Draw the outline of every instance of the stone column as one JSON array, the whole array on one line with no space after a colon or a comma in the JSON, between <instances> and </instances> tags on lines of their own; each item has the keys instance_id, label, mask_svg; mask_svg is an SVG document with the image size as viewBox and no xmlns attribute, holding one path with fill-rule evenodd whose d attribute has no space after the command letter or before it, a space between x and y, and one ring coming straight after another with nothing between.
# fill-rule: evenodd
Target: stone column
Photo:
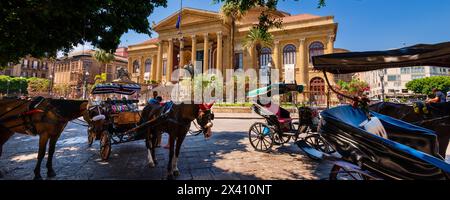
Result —
<instances>
[{"instance_id":1,"label":"stone column","mask_svg":"<svg viewBox=\"0 0 450 200\"><path fill-rule=\"evenodd\" d=\"M133 73L132 72L132 68L133 62L132 57L129 57L128 60L128 69L127 69L129 74Z\"/></svg>"},{"instance_id":2,"label":"stone column","mask_svg":"<svg viewBox=\"0 0 450 200\"><path fill-rule=\"evenodd\" d=\"M276 69L280 69L280 71L283 67L280 61L281 61L280 53L280 49L279 45L280 41L276 40L274 42L274 49L273 58L274 66Z\"/></svg>"},{"instance_id":3,"label":"stone column","mask_svg":"<svg viewBox=\"0 0 450 200\"><path fill-rule=\"evenodd\" d=\"M144 81L145 65L145 60L143 55L140 60L140 65L139 72L138 77L139 75L138 83L143 83Z\"/></svg>"},{"instance_id":4,"label":"stone column","mask_svg":"<svg viewBox=\"0 0 450 200\"><path fill-rule=\"evenodd\" d=\"M300 40L299 38L299 43L297 63L299 63L299 65L297 66L300 70L299 69L300 74L300 78L299 83L303 85L309 90L308 88L309 82L309 71L308 58L307 54L308 50L305 43L306 39L305 38L301 38Z\"/></svg>"},{"instance_id":5,"label":"stone column","mask_svg":"<svg viewBox=\"0 0 450 200\"><path fill-rule=\"evenodd\" d=\"M185 64L184 49L184 39L182 36L179 40L180 44L180 49L179 54L180 58L179 65L180 68L184 66L186 63Z\"/></svg>"},{"instance_id":6,"label":"stone column","mask_svg":"<svg viewBox=\"0 0 450 200\"><path fill-rule=\"evenodd\" d=\"M156 80L157 78L157 69L158 57L157 55L153 55L152 58L151 74L151 80Z\"/></svg>"},{"instance_id":7,"label":"stone column","mask_svg":"<svg viewBox=\"0 0 450 200\"><path fill-rule=\"evenodd\" d=\"M171 78L174 65L173 60L173 55L174 57L173 51L173 47L174 47L173 43L173 39L171 37L168 41L168 45L167 60L167 68L166 79L167 81L171 81Z\"/></svg>"},{"instance_id":8,"label":"stone column","mask_svg":"<svg viewBox=\"0 0 450 200\"><path fill-rule=\"evenodd\" d=\"M196 59L197 53L196 55L197 49L197 44L196 35L192 35L191 38L192 40L191 45L192 43L191 52L192 50L191 57L191 62L194 67L195 67L196 61L197 57Z\"/></svg>"},{"instance_id":9,"label":"stone column","mask_svg":"<svg viewBox=\"0 0 450 200\"><path fill-rule=\"evenodd\" d=\"M280 41L276 40L275 39L274 44L273 61L274 69L279 70L279 78L280 80L284 80L284 74L283 67L280 61L281 61L280 52Z\"/></svg>"},{"instance_id":10,"label":"stone column","mask_svg":"<svg viewBox=\"0 0 450 200\"><path fill-rule=\"evenodd\" d=\"M162 81L162 71L163 55L163 43L161 40L158 44L158 49L157 62L156 79L158 81Z\"/></svg>"},{"instance_id":11,"label":"stone column","mask_svg":"<svg viewBox=\"0 0 450 200\"><path fill-rule=\"evenodd\" d=\"M205 33L204 36L204 54L203 69L203 73L206 73L208 69L209 65L209 42L208 33Z\"/></svg>"},{"instance_id":12,"label":"stone column","mask_svg":"<svg viewBox=\"0 0 450 200\"><path fill-rule=\"evenodd\" d=\"M221 72L222 74L223 64L223 37L222 32L217 32L217 59L216 64L217 70Z\"/></svg>"},{"instance_id":13,"label":"stone column","mask_svg":"<svg viewBox=\"0 0 450 200\"><path fill-rule=\"evenodd\" d=\"M331 35L328 37L327 44L326 54L330 54L334 53L334 45L335 35ZM327 76L330 82L330 84L334 85L335 83L335 79L333 74L327 73Z\"/></svg>"}]
</instances>

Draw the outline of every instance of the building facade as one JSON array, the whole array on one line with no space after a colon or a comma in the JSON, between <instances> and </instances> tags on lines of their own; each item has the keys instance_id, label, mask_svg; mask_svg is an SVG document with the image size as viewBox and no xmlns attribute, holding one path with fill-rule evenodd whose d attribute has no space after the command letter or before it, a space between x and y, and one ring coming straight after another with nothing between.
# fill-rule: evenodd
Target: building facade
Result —
<instances>
[{"instance_id":1,"label":"building facade","mask_svg":"<svg viewBox=\"0 0 450 200\"><path fill-rule=\"evenodd\" d=\"M50 73L54 63L52 60L43 58L43 59L34 58L29 56L26 57L20 60L19 64L11 64L5 69L0 71L0 75L5 75L15 77L24 77L28 78L32 77L43 78L49 78L51 73Z\"/></svg>"},{"instance_id":2,"label":"building facade","mask_svg":"<svg viewBox=\"0 0 450 200\"><path fill-rule=\"evenodd\" d=\"M86 51L74 52L65 57L59 58L56 63L53 71L54 75L52 80L55 92L62 96L65 96L71 98L78 98L82 97L87 85L91 85L95 83L95 76L104 73L107 75L107 83L117 78L117 69L121 68L121 67L126 69L128 64L126 57L115 55L115 61L105 65L95 60L93 56L94 52L93 50L88 50Z\"/></svg>"},{"instance_id":3,"label":"building facade","mask_svg":"<svg viewBox=\"0 0 450 200\"><path fill-rule=\"evenodd\" d=\"M450 70L441 67L421 66L417 66L415 67L395 68L380 70L359 73L355 74L355 77L365 81L369 84L370 88L370 98L376 98L381 99L383 91L382 88L382 80L384 80L384 93L386 98L405 97L411 96L414 94L406 88L406 84L411 81L417 79L428 77L437 76L450 76Z\"/></svg>"},{"instance_id":4,"label":"building facade","mask_svg":"<svg viewBox=\"0 0 450 200\"><path fill-rule=\"evenodd\" d=\"M242 42L249 31L258 22L258 18L263 10L259 8L251 9L241 20L236 23L235 34L235 40L231 42L231 23L225 19L217 12L208 11L184 7L181 11L181 22L180 29L176 28L179 12L173 14L153 26L154 30L159 34L158 38L151 39L139 44L128 46L128 69L132 75L132 79L140 83L153 82L168 83L173 70L190 63L206 72L207 71L220 71L223 75L226 69L231 69L234 62L234 69L253 69L257 70L271 68L280 70L280 81L293 82L306 85L307 91L325 94L326 86L322 72L314 71L311 61L311 56L333 53L337 29L337 24L332 16L318 16L306 14L294 15L280 11L271 12L272 16L282 19L284 26L280 29L271 29L270 33L274 36L274 44L269 48L244 48ZM234 49L231 49L232 43L234 41ZM334 78L330 76L332 83Z\"/></svg>"}]
</instances>

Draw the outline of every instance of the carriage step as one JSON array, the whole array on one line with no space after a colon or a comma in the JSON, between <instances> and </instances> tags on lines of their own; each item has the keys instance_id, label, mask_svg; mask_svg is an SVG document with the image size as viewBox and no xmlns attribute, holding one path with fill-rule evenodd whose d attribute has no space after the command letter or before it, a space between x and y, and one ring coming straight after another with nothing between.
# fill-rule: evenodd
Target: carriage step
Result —
<instances>
[{"instance_id":1,"label":"carriage step","mask_svg":"<svg viewBox=\"0 0 450 200\"><path fill-rule=\"evenodd\" d=\"M324 153L321 152L315 149L308 144L303 140L300 140L296 142L296 145L303 151L311 158L315 160L322 160L324 157Z\"/></svg>"}]
</instances>

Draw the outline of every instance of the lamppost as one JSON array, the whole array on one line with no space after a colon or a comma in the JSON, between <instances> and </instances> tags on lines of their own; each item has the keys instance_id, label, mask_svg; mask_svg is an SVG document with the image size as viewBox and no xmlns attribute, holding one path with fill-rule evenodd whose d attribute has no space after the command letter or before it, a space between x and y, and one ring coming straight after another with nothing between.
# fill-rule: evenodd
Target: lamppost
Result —
<instances>
[{"instance_id":1,"label":"lamppost","mask_svg":"<svg viewBox=\"0 0 450 200\"><path fill-rule=\"evenodd\" d=\"M379 75L381 83L381 92L382 92L381 96L382 94L381 98L383 99L381 99L384 103L385 99L385 94L384 81L384 77L385 75L384 70L380 70L379 73Z\"/></svg>"},{"instance_id":2,"label":"lamppost","mask_svg":"<svg viewBox=\"0 0 450 200\"><path fill-rule=\"evenodd\" d=\"M86 99L87 97L87 80L89 76L89 72L87 70L84 75L84 88L83 95L83 99Z\"/></svg>"},{"instance_id":3,"label":"lamppost","mask_svg":"<svg viewBox=\"0 0 450 200\"><path fill-rule=\"evenodd\" d=\"M21 98L22 96L22 87L21 89L22 81L23 77L21 76L20 75L19 84L19 93Z\"/></svg>"},{"instance_id":4,"label":"lamppost","mask_svg":"<svg viewBox=\"0 0 450 200\"><path fill-rule=\"evenodd\" d=\"M50 81L49 86L49 96L52 97L52 93L53 81L53 76L51 73L49 76Z\"/></svg>"},{"instance_id":5,"label":"lamppost","mask_svg":"<svg viewBox=\"0 0 450 200\"><path fill-rule=\"evenodd\" d=\"M9 96L9 90L10 84L10 80L7 80L7 91L6 96Z\"/></svg>"}]
</instances>

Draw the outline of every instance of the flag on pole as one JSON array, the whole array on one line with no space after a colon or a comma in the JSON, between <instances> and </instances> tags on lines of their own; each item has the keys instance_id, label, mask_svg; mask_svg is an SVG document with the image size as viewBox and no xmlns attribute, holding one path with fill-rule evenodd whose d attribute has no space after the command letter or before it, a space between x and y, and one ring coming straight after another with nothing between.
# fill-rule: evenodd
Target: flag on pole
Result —
<instances>
[{"instance_id":1,"label":"flag on pole","mask_svg":"<svg viewBox=\"0 0 450 200\"><path fill-rule=\"evenodd\" d=\"M176 26L177 29L180 29L181 19L181 12L180 10L177 21Z\"/></svg>"}]
</instances>

